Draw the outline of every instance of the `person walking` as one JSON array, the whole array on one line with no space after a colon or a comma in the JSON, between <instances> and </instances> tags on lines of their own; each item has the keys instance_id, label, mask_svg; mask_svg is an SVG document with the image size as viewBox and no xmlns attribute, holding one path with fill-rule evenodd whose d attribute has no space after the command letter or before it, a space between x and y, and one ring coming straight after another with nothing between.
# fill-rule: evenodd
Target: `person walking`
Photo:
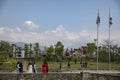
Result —
<instances>
[{"instance_id":1,"label":"person walking","mask_svg":"<svg viewBox=\"0 0 120 80\"><path fill-rule=\"evenodd\" d=\"M28 63L28 67L27 70L28 68L28 73L33 73L33 68L32 63Z\"/></svg>"},{"instance_id":2,"label":"person walking","mask_svg":"<svg viewBox=\"0 0 120 80\"><path fill-rule=\"evenodd\" d=\"M46 61L44 61L44 63L42 65L42 71L44 74L48 73L48 65Z\"/></svg>"},{"instance_id":3,"label":"person walking","mask_svg":"<svg viewBox=\"0 0 120 80\"><path fill-rule=\"evenodd\" d=\"M68 61L68 70L70 70L71 66L70 65L70 61Z\"/></svg>"},{"instance_id":4,"label":"person walking","mask_svg":"<svg viewBox=\"0 0 120 80\"><path fill-rule=\"evenodd\" d=\"M62 68L62 63L60 61L59 65L61 71Z\"/></svg>"},{"instance_id":5,"label":"person walking","mask_svg":"<svg viewBox=\"0 0 120 80\"><path fill-rule=\"evenodd\" d=\"M33 73L37 73L37 71L36 66L35 61L32 66L33 66Z\"/></svg>"},{"instance_id":6,"label":"person walking","mask_svg":"<svg viewBox=\"0 0 120 80\"><path fill-rule=\"evenodd\" d=\"M23 73L23 65L21 61L19 64L20 69L19 67L19 72L22 73Z\"/></svg>"},{"instance_id":7,"label":"person walking","mask_svg":"<svg viewBox=\"0 0 120 80\"><path fill-rule=\"evenodd\" d=\"M19 67L20 63L19 60L16 65L16 70L18 74L20 71L20 65Z\"/></svg>"}]
</instances>

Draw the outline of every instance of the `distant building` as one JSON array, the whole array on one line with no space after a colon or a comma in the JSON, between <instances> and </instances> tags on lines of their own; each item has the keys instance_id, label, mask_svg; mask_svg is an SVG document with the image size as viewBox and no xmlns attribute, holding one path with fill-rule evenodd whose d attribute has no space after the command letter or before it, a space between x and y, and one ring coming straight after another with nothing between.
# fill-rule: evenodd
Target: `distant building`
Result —
<instances>
[{"instance_id":1,"label":"distant building","mask_svg":"<svg viewBox=\"0 0 120 80\"><path fill-rule=\"evenodd\" d=\"M25 51L20 48L20 50L19 48L16 52L16 58L25 58Z\"/></svg>"}]
</instances>

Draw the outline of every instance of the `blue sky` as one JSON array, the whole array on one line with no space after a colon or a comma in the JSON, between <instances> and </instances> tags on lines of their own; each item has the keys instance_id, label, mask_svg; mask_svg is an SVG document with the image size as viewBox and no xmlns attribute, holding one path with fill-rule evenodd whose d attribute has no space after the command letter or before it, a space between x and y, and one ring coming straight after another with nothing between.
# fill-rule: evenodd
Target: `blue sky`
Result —
<instances>
[{"instance_id":1,"label":"blue sky","mask_svg":"<svg viewBox=\"0 0 120 80\"><path fill-rule=\"evenodd\" d=\"M120 34L119 30L120 24L120 9L119 11L120 5L119 7L120 1L118 0L0 0L0 34L1 40L5 40L19 42L38 42L42 45L47 45L54 44L58 41L61 41L67 47L74 45L79 44L90 42L92 42L95 37L96 39L96 23L97 11L99 7L99 9L101 21L100 28L100 42L102 45L103 39L107 39L108 33L108 21L109 7L111 11L111 15L113 19L113 24L111 28L111 40L114 40L115 44L120 42L120 36L117 34Z\"/></svg>"}]
</instances>

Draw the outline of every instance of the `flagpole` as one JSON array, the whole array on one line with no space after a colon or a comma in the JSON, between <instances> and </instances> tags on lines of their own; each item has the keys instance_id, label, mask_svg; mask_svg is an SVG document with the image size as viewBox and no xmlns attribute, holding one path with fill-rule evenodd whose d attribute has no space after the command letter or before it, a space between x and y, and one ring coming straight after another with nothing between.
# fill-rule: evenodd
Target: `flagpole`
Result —
<instances>
[{"instance_id":1,"label":"flagpole","mask_svg":"<svg viewBox=\"0 0 120 80\"><path fill-rule=\"evenodd\" d=\"M109 55L109 70L111 70L111 59L110 46L110 30L112 23L112 19L110 15L110 8L109 11L109 43L108 47Z\"/></svg>"},{"instance_id":2,"label":"flagpole","mask_svg":"<svg viewBox=\"0 0 120 80\"><path fill-rule=\"evenodd\" d=\"M98 61L99 55L98 51L99 53L98 48L99 35L99 29L100 19L99 14L99 10L98 8L97 21L96 19L97 29L97 71L98 69L98 63L99 59Z\"/></svg>"},{"instance_id":3,"label":"flagpole","mask_svg":"<svg viewBox=\"0 0 120 80\"><path fill-rule=\"evenodd\" d=\"M98 69L98 55L99 57L98 50L98 42L99 38L98 40L99 34L99 24L97 24L97 71Z\"/></svg>"},{"instance_id":4,"label":"flagpole","mask_svg":"<svg viewBox=\"0 0 120 80\"><path fill-rule=\"evenodd\" d=\"M109 70L111 70L111 60L110 49L110 24L109 27L109 50L108 48L109 52Z\"/></svg>"}]
</instances>

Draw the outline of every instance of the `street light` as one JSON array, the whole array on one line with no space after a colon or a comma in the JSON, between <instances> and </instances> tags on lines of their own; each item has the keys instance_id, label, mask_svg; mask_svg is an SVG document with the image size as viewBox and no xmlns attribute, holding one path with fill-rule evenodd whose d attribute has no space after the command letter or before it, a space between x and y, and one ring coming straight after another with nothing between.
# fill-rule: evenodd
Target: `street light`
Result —
<instances>
[{"instance_id":1,"label":"street light","mask_svg":"<svg viewBox=\"0 0 120 80\"><path fill-rule=\"evenodd\" d=\"M98 69L98 57L99 59L98 55L99 57L98 48L98 42L99 38L98 40L99 36L99 29L100 21L99 12L99 8L98 10L96 23L97 25L97 71Z\"/></svg>"}]
</instances>

